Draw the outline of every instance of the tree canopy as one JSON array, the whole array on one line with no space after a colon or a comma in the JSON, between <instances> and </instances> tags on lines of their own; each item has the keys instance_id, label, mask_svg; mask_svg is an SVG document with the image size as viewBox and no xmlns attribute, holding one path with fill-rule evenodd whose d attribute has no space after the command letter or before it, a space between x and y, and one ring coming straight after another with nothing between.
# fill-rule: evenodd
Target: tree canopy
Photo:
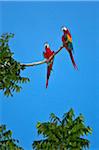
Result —
<instances>
[{"instance_id":1,"label":"tree canopy","mask_svg":"<svg viewBox=\"0 0 99 150\"><path fill-rule=\"evenodd\" d=\"M81 150L85 148L89 148L90 141L85 138L84 137L90 133L91 135L92 131L92 128L88 127L90 126L85 126L84 122L84 118L82 114L80 114L76 119L75 117L73 109L70 109L69 112L65 113L62 118L63 119L58 118L54 113L51 113L50 117L50 121L42 123L40 122L37 123L37 126L38 134L41 134L43 137L43 139L39 140L33 142L33 149L38 150L73 150Z\"/></svg>"},{"instance_id":2,"label":"tree canopy","mask_svg":"<svg viewBox=\"0 0 99 150\"><path fill-rule=\"evenodd\" d=\"M0 150L22 150L24 149L19 146L19 141L12 138L12 131L10 130L6 130L6 126L4 125L0 125Z\"/></svg>"},{"instance_id":3,"label":"tree canopy","mask_svg":"<svg viewBox=\"0 0 99 150\"><path fill-rule=\"evenodd\" d=\"M19 92L21 88L21 85L19 84L29 81L29 78L25 77L22 77L21 75L21 71L25 69L25 67L19 64L21 63L17 61L13 58L14 53L11 52L9 45L9 40L14 37L14 34L9 33L11 34L6 33L6 34L1 35L0 40L0 91L1 89L4 93L4 95L8 96L12 96L14 91Z\"/></svg>"}]
</instances>

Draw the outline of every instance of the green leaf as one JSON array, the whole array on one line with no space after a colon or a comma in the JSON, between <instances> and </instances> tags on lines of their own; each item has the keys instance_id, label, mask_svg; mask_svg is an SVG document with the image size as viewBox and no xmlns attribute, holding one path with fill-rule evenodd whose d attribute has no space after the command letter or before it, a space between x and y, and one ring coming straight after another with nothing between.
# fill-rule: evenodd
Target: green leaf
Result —
<instances>
[{"instance_id":1,"label":"green leaf","mask_svg":"<svg viewBox=\"0 0 99 150\"><path fill-rule=\"evenodd\" d=\"M40 127L41 123L39 121L36 126L38 129Z\"/></svg>"}]
</instances>

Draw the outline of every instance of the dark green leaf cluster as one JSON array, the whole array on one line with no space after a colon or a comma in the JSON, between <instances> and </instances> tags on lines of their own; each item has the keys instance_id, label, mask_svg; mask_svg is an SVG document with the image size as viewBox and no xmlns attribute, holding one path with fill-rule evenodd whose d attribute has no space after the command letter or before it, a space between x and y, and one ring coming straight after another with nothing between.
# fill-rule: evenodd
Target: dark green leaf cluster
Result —
<instances>
[{"instance_id":1,"label":"dark green leaf cluster","mask_svg":"<svg viewBox=\"0 0 99 150\"><path fill-rule=\"evenodd\" d=\"M18 147L19 141L12 138L12 131L10 130L6 131L6 126L4 125L0 125L0 150L23 150L23 147L22 149L19 145Z\"/></svg>"},{"instance_id":2,"label":"dark green leaf cluster","mask_svg":"<svg viewBox=\"0 0 99 150\"><path fill-rule=\"evenodd\" d=\"M71 150L81 150L85 148L89 148L89 140L88 140L82 137L85 135L88 135L90 133L91 135L92 130L88 125L87 128L84 124L84 118L81 114L76 118L75 118L73 109L69 109L71 110L69 112L64 114L62 119L59 118L52 113L50 116L50 122L40 123L39 121L37 125L38 133L38 134L42 134L44 138L44 139L38 141L34 141L33 144L33 148L37 150Z\"/></svg>"},{"instance_id":3,"label":"dark green leaf cluster","mask_svg":"<svg viewBox=\"0 0 99 150\"><path fill-rule=\"evenodd\" d=\"M12 96L12 94L14 91L19 92L21 88L20 83L24 83L28 81L29 81L29 79L24 77L21 77L20 72L25 69L25 67L20 65L20 63L16 61L13 57L13 54L10 49L9 46L8 41L9 43L9 39L14 37L14 34L9 33L11 34L6 33L6 34L1 35L0 40L0 90L3 90L5 95L8 96Z\"/></svg>"}]
</instances>

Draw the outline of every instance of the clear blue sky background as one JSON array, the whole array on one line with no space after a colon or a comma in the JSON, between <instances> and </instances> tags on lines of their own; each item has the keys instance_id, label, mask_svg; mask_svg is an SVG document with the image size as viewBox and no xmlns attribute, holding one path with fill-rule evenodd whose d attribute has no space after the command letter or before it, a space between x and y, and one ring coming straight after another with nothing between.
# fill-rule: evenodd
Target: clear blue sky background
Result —
<instances>
[{"instance_id":1,"label":"clear blue sky background","mask_svg":"<svg viewBox=\"0 0 99 150\"><path fill-rule=\"evenodd\" d=\"M98 48L99 44L99 21L98 17L99 11L99 2L0 2L0 34L7 32L15 33L15 37L10 42L10 46L13 52L15 53L14 58L22 63L25 62L25 63L37 61L43 59L42 53L44 50L43 46L44 42L48 41L51 47L51 49L56 51L60 46L62 44L61 39L62 34L61 27L63 25L67 26L70 30L73 38L74 52L75 50L74 57L80 71L75 71L72 65L68 54L64 48L56 57L54 62L53 71L50 78L49 83L48 89L45 88L46 76L46 64L41 65L36 67L27 68L22 74L30 78L30 83L22 85L23 89L20 93L14 94L14 97L10 98L4 97L3 93L0 93L0 123L3 123L7 125L7 128L12 130L14 137L20 141L20 145L24 147L25 150L31 150L31 143L38 138L36 127L37 120L43 122L49 120L49 114L52 112L60 117L72 107L74 109L76 116L82 113L85 117L85 123L93 128L93 134L88 137L91 143L90 150L99 150L99 103L98 99L99 95L98 80L99 70L98 66L99 54Z\"/></svg>"}]
</instances>

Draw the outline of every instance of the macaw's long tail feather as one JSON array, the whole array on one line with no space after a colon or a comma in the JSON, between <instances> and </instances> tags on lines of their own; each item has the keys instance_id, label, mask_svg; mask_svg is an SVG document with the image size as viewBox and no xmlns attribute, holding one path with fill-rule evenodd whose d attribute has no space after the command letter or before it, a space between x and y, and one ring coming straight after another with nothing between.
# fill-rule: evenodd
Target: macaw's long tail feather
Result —
<instances>
[{"instance_id":1,"label":"macaw's long tail feather","mask_svg":"<svg viewBox=\"0 0 99 150\"><path fill-rule=\"evenodd\" d=\"M73 65L76 70L78 70L78 68L74 60L74 58L72 54L72 51L69 51L69 54Z\"/></svg>"},{"instance_id":2,"label":"macaw's long tail feather","mask_svg":"<svg viewBox=\"0 0 99 150\"><path fill-rule=\"evenodd\" d=\"M50 71L50 66L48 66L47 70L47 74L46 85L46 89L48 86L48 82L50 75L51 69Z\"/></svg>"},{"instance_id":3,"label":"macaw's long tail feather","mask_svg":"<svg viewBox=\"0 0 99 150\"><path fill-rule=\"evenodd\" d=\"M46 89L48 86L48 82L52 68L53 64L53 61L49 66L48 64L47 71L47 76L46 85Z\"/></svg>"},{"instance_id":4,"label":"macaw's long tail feather","mask_svg":"<svg viewBox=\"0 0 99 150\"><path fill-rule=\"evenodd\" d=\"M46 89L48 86L48 79L46 82Z\"/></svg>"}]
</instances>

